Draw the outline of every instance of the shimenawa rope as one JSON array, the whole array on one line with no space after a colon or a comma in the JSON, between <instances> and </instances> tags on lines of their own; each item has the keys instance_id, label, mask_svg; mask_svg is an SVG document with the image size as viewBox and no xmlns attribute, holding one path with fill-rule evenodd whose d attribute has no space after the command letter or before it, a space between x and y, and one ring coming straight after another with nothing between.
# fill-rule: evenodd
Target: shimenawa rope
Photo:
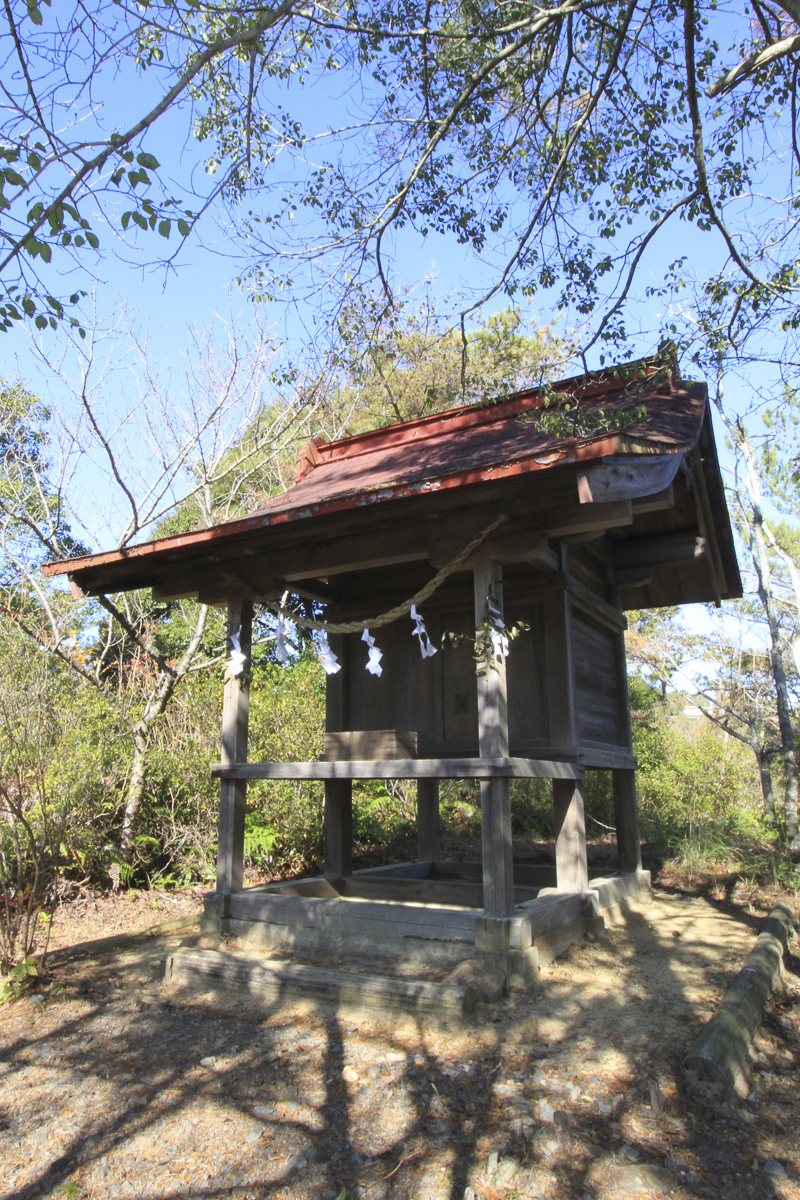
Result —
<instances>
[{"instance_id":1,"label":"shimenawa rope","mask_svg":"<svg viewBox=\"0 0 800 1200\"><path fill-rule=\"evenodd\" d=\"M382 614L368 619L342 623L328 623L297 615L294 611L268 603L265 606L276 615L283 615L295 625L329 634L339 634L343 635L382 627L410 613L412 607L422 605L465 560L476 549L501 525L508 520L507 514L501 514L468 542L457 556L449 563L438 571L426 585L410 598Z\"/></svg>"}]
</instances>

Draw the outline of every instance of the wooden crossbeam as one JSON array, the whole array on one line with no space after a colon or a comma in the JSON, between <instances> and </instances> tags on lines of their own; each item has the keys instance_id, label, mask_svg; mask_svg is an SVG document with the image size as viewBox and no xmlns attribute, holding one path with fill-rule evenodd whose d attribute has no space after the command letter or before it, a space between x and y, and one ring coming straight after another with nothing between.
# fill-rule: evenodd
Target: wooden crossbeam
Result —
<instances>
[{"instance_id":1,"label":"wooden crossbeam","mask_svg":"<svg viewBox=\"0 0 800 1200\"><path fill-rule=\"evenodd\" d=\"M212 776L223 779L262 780L399 779L431 778L435 779L550 778L575 780L584 778L583 768L570 763L550 760L502 757L497 759L474 758L454 758L368 761L364 760L272 763L246 763L214 764L211 769Z\"/></svg>"},{"instance_id":2,"label":"wooden crossbeam","mask_svg":"<svg viewBox=\"0 0 800 1200\"><path fill-rule=\"evenodd\" d=\"M691 531L657 537L634 539L616 544L614 551L614 566L618 569L664 565L703 560L707 557L707 541L696 531Z\"/></svg>"}]
</instances>

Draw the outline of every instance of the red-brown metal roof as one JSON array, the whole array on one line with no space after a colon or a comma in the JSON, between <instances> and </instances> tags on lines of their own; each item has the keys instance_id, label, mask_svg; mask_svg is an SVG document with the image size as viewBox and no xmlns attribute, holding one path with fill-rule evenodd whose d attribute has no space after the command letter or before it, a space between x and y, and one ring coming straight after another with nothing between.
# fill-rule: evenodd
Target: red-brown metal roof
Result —
<instances>
[{"instance_id":1,"label":"red-brown metal roof","mask_svg":"<svg viewBox=\"0 0 800 1200\"><path fill-rule=\"evenodd\" d=\"M519 393L494 404L465 407L331 443L316 440L301 449L295 484L252 515L211 528L109 552L47 565L44 573L54 575L136 559L153 560L167 553L233 538L284 523L348 509L552 469L561 465L622 455L684 454L697 444L707 404L705 386L674 380L655 359L627 372L618 368L602 377L582 377L548 388ZM577 401L583 427L594 417L599 428L619 422L619 416L643 406L645 419L610 432L578 437L545 431L536 418L546 408L556 413L567 402ZM603 420L613 411L616 421Z\"/></svg>"},{"instance_id":2,"label":"red-brown metal roof","mask_svg":"<svg viewBox=\"0 0 800 1200\"><path fill-rule=\"evenodd\" d=\"M580 438L543 432L536 420L543 407L542 392L524 393L490 406L464 408L328 444L316 442L307 449L301 472L310 467L289 491L271 500L262 511L266 514L286 514L307 508L316 514L349 505L419 493L426 490L458 487L497 478L546 470L560 464L620 455L684 453L695 445L705 412L706 388L696 383L632 392L617 386L587 389L577 395L583 422L595 418L602 425L601 410L617 415L644 405L647 419L615 432Z\"/></svg>"}]
</instances>

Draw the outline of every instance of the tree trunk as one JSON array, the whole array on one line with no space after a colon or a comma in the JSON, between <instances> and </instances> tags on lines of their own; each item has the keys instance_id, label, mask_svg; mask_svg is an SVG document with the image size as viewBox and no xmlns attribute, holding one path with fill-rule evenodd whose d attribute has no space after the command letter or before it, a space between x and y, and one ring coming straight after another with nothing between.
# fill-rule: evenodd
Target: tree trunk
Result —
<instances>
[{"instance_id":1,"label":"tree trunk","mask_svg":"<svg viewBox=\"0 0 800 1200\"><path fill-rule=\"evenodd\" d=\"M750 550L757 579L757 592L767 618L770 637L770 663L776 691L776 705L785 775L784 809L786 840L790 851L800 850L800 837L798 833L798 765L791 716L791 705L784 663L779 616L775 598L761 503L760 484L754 453L744 430L727 422L729 431L733 433L747 467L749 504L740 506L749 526Z\"/></svg>"},{"instance_id":2,"label":"tree trunk","mask_svg":"<svg viewBox=\"0 0 800 1200\"><path fill-rule=\"evenodd\" d=\"M152 725L164 712L177 687L190 668L200 645L205 628L209 608L203 604L199 610L195 631L177 667L168 671L161 671L156 685L148 701L142 719L134 725L132 732L134 749L132 766L120 836L120 851L125 861L131 861L136 823L144 793L146 778L146 761Z\"/></svg>"},{"instance_id":3,"label":"tree trunk","mask_svg":"<svg viewBox=\"0 0 800 1200\"><path fill-rule=\"evenodd\" d=\"M774 792L771 771L771 756L764 753L760 746L754 744L753 747L758 767L764 814L771 826L775 825L775 805Z\"/></svg>"}]
</instances>

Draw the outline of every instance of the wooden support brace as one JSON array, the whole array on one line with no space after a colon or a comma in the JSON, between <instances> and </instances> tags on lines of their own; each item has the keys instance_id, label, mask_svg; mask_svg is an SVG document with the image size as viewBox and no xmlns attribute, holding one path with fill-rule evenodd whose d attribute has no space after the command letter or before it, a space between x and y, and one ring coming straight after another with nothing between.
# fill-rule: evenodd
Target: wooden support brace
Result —
<instances>
[{"instance_id":1,"label":"wooden support brace","mask_svg":"<svg viewBox=\"0 0 800 1200\"><path fill-rule=\"evenodd\" d=\"M227 650L232 651L234 636L245 659L241 673L234 675L228 669L224 685L221 750L221 762L226 765L247 760L249 704L249 680L252 618L252 605L250 601L234 601L228 605ZM225 896L242 890L243 882L244 833L247 781L242 779L222 779L220 786L220 798L217 869L217 892Z\"/></svg>"},{"instance_id":2,"label":"wooden support brace","mask_svg":"<svg viewBox=\"0 0 800 1200\"><path fill-rule=\"evenodd\" d=\"M585 892L588 888L588 880L583 793L579 781L553 780L553 791L557 887L559 891L572 891Z\"/></svg>"},{"instance_id":3,"label":"wooden support brace","mask_svg":"<svg viewBox=\"0 0 800 1200\"><path fill-rule=\"evenodd\" d=\"M422 862L435 862L439 856L440 837L439 788L438 779L420 779L417 784L417 810L418 860Z\"/></svg>"},{"instance_id":4,"label":"wooden support brace","mask_svg":"<svg viewBox=\"0 0 800 1200\"><path fill-rule=\"evenodd\" d=\"M641 870L641 850L638 818L635 770L614 769L612 773L612 779L619 864L620 873L629 873Z\"/></svg>"}]
</instances>

